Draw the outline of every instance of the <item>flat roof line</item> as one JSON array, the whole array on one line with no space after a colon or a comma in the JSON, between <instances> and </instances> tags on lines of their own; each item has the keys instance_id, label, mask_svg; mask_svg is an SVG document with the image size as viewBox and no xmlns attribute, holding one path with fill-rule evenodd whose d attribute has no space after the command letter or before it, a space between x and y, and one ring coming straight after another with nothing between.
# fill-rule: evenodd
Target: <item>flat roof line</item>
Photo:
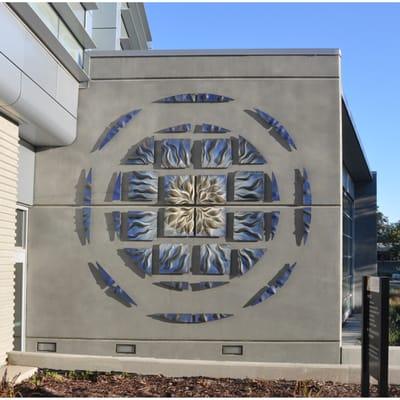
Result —
<instances>
[{"instance_id":1,"label":"flat roof line","mask_svg":"<svg viewBox=\"0 0 400 400\"><path fill-rule=\"evenodd\" d=\"M92 50L88 50L87 53L91 57L101 58L118 57L151 57L180 56L184 57L189 56L247 56L251 55L260 56L268 55L277 56L300 55L309 56L324 56L341 55L340 49L330 48L324 49L193 49L171 50L118 50L112 51Z\"/></svg>"}]
</instances>

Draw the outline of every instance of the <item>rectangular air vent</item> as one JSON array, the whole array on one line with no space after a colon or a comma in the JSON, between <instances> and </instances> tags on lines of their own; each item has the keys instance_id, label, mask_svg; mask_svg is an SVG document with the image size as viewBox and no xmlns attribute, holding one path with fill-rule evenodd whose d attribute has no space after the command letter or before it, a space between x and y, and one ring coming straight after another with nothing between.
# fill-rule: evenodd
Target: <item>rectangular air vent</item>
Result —
<instances>
[{"instance_id":1,"label":"rectangular air vent","mask_svg":"<svg viewBox=\"0 0 400 400\"><path fill-rule=\"evenodd\" d=\"M241 345L223 345L222 348L222 354L225 355L243 355L243 346Z\"/></svg>"},{"instance_id":2,"label":"rectangular air vent","mask_svg":"<svg viewBox=\"0 0 400 400\"><path fill-rule=\"evenodd\" d=\"M54 342L37 342L37 351L40 352L56 352L56 343Z\"/></svg>"},{"instance_id":3,"label":"rectangular air vent","mask_svg":"<svg viewBox=\"0 0 400 400\"><path fill-rule=\"evenodd\" d=\"M136 354L136 345L130 344L117 344L116 347L116 353L127 354Z\"/></svg>"}]
</instances>

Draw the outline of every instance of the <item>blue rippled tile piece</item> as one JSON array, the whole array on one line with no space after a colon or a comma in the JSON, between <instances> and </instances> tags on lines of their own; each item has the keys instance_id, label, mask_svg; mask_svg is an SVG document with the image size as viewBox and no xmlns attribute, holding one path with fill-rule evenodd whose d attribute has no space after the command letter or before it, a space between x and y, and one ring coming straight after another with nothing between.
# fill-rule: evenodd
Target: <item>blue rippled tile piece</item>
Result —
<instances>
[{"instance_id":1,"label":"blue rippled tile piece","mask_svg":"<svg viewBox=\"0 0 400 400\"><path fill-rule=\"evenodd\" d=\"M191 254L190 249L188 245L172 244L161 244L159 247L159 274L181 274L188 273L190 269L191 261Z\"/></svg>"},{"instance_id":2,"label":"blue rippled tile piece","mask_svg":"<svg viewBox=\"0 0 400 400\"><path fill-rule=\"evenodd\" d=\"M122 188L122 176L121 172L119 172L116 177L113 190L112 197L112 201L119 201L121 200Z\"/></svg>"},{"instance_id":3,"label":"blue rippled tile piece","mask_svg":"<svg viewBox=\"0 0 400 400\"><path fill-rule=\"evenodd\" d=\"M100 144L99 143L98 149L101 150L117 135L122 128L123 128L137 116L141 110L137 109L130 112L122 116L109 128Z\"/></svg>"},{"instance_id":4,"label":"blue rippled tile piece","mask_svg":"<svg viewBox=\"0 0 400 400\"><path fill-rule=\"evenodd\" d=\"M156 102L163 103L222 103L226 102L233 101L233 99L226 96L209 93L186 93L184 94L180 94L163 98Z\"/></svg>"},{"instance_id":5,"label":"blue rippled tile piece","mask_svg":"<svg viewBox=\"0 0 400 400\"><path fill-rule=\"evenodd\" d=\"M128 192L127 196L129 201L148 201L152 202L157 201L158 195L158 178L157 174L152 171L138 171L129 173L128 184Z\"/></svg>"},{"instance_id":6,"label":"blue rippled tile piece","mask_svg":"<svg viewBox=\"0 0 400 400\"><path fill-rule=\"evenodd\" d=\"M232 154L231 139L203 139L201 142L201 168L226 168L232 165Z\"/></svg>"},{"instance_id":7,"label":"blue rippled tile piece","mask_svg":"<svg viewBox=\"0 0 400 400\"><path fill-rule=\"evenodd\" d=\"M238 163L241 165L259 165L266 164L267 162L263 155L259 152L255 146L246 139L243 136L239 135L238 144Z\"/></svg>"},{"instance_id":8,"label":"blue rippled tile piece","mask_svg":"<svg viewBox=\"0 0 400 400\"><path fill-rule=\"evenodd\" d=\"M124 251L129 257L137 268L139 268L144 274L148 275L152 275L152 261L153 263L152 252L153 254L152 248L124 248Z\"/></svg>"},{"instance_id":9,"label":"blue rippled tile piece","mask_svg":"<svg viewBox=\"0 0 400 400\"><path fill-rule=\"evenodd\" d=\"M243 275L253 268L258 261L265 255L266 249L256 248L242 248L237 251L238 261L237 259L238 264L238 268L237 273L239 276Z\"/></svg>"},{"instance_id":10,"label":"blue rippled tile piece","mask_svg":"<svg viewBox=\"0 0 400 400\"><path fill-rule=\"evenodd\" d=\"M274 173L272 172L271 180L272 196L272 201L280 201L280 196L279 189L276 177Z\"/></svg>"},{"instance_id":11,"label":"blue rippled tile piece","mask_svg":"<svg viewBox=\"0 0 400 400\"><path fill-rule=\"evenodd\" d=\"M289 278L292 272L296 265L296 263L290 265L286 265L275 278L271 281L254 296L249 301L244 307L253 306L258 304L266 300L277 293L279 289L285 285Z\"/></svg>"},{"instance_id":12,"label":"blue rippled tile piece","mask_svg":"<svg viewBox=\"0 0 400 400\"><path fill-rule=\"evenodd\" d=\"M265 188L264 184L265 180L264 173L262 172L246 171L242 171L234 173L234 201L263 201L264 199Z\"/></svg>"},{"instance_id":13,"label":"blue rippled tile piece","mask_svg":"<svg viewBox=\"0 0 400 400\"><path fill-rule=\"evenodd\" d=\"M233 314L213 313L199 313L195 314L185 313L166 313L162 314L153 314L148 316L150 317L164 322L177 323L181 323L194 324L210 322L224 319L233 316Z\"/></svg>"},{"instance_id":14,"label":"blue rippled tile piece","mask_svg":"<svg viewBox=\"0 0 400 400\"><path fill-rule=\"evenodd\" d=\"M311 187L306 169L303 169L303 204L306 205L311 205L312 203L312 198Z\"/></svg>"},{"instance_id":15,"label":"blue rippled tile piece","mask_svg":"<svg viewBox=\"0 0 400 400\"><path fill-rule=\"evenodd\" d=\"M307 207L302 210L303 214L303 224L304 228L303 237L304 244L306 244L307 243L310 231L312 215L312 211L311 207Z\"/></svg>"},{"instance_id":16,"label":"blue rippled tile piece","mask_svg":"<svg viewBox=\"0 0 400 400\"><path fill-rule=\"evenodd\" d=\"M279 223L280 215L280 211L275 211L271 213L271 240L273 240L276 234Z\"/></svg>"},{"instance_id":17,"label":"blue rippled tile piece","mask_svg":"<svg viewBox=\"0 0 400 400\"><path fill-rule=\"evenodd\" d=\"M266 112L259 109L255 108L255 111L262 120L272 127L287 144L290 149L292 148L296 150L296 146L293 139L289 133L286 129L281 123Z\"/></svg>"},{"instance_id":18,"label":"blue rippled tile piece","mask_svg":"<svg viewBox=\"0 0 400 400\"><path fill-rule=\"evenodd\" d=\"M120 238L121 224L121 212L119 211L113 211L112 214L112 218L114 231L118 238Z\"/></svg>"},{"instance_id":19,"label":"blue rippled tile piece","mask_svg":"<svg viewBox=\"0 0 400 400\"><path fill-rule=\"evenodd\" d=\"M128 240L149 241L154 240L157 235L157 212L153 211L129 211L127 214L127 219L128 227L127 231L128 235Z\"/></svg>"},{"instance_id":20,"label":"blue rippled tile piece","mask_svg":"<svg viewBox=\"0 0 400 400\"><path fill-rule=\"evenodd\" d=\"M83 201L84 205L90 206L92 201L92 168L90 168L88 173L85 179L85 183L83 192Z\"/></svg>"},{"instance_id":21,"label":"blue rippled tile piece","mask_svg":"<svg viewBox=\"0 0 400 400\"><path fill-rule=\"evenodd\" d=\"M129 305L137 305L133 299L119 286L118 285L113 287L113 291L116 296L125 303Z\"/></svg>"},{"instance_id":22,"label":"blue rippled tile piece","mask_svg":"<svg viewBox=\"0 0 400 400\"><path fill-rule=\"evenodd\" d=\"M198 131L195 132L202 133L225 133L229 132L229 130L223 127L218 126L216 125L205 123L202 124L198 126Z\"/></svg>"},{"instance_id":23,"label":"blue rippled tile piece","mask_svg":"<svg viewBox=\"0 0 400 400\"><path fill-rule=\"evenodd\" d=\"M165 139L161 141L161 167L169 169L176 168L186 168L190 167L191 163L191 139Z\"/></svg>"},{"instance_id":24,"label":"blue rippled tile piece","mask_svg":"<svg viewBox=\"0 0 400 400\"><path fill-rule=\"evenodd\" d=\"M98 262L96 262L97 270L105 286L112 287L115 282L114 278L109 274L108 273Z\"/></svg>"},{"instance_id":25,"label":"blue rippled tile piece","mask_svg":"<svg viewBox=\"0 0 400 400\"><path fill-rule=\"evenodd\" d=\"M200 281L202 282L191 283L192 292L193 291L199 291L216 288L217 287L223 286L229 283L229 281Z\"/></svg>"},{"instance_id":26,"label":"blue rippled tile piece","mask_svg":"<svg viewBox=\"0 0 400 400\"><path fill-rule=\"evenodd\" d=\"M189 289L189 283L185 281L162 281L158 282L154 282L153 284L160 287L171 290L178 291L188 291Z\"/></svg>"},{"instance_id":27,"label":"blue rippled tile piece","mask_svg":"<svg viewBox=\"0 0 400 400\"><path fill-rule=\"evenodd\" d=\"M190 132L192 129L192 125L189 123L184 123L186 124L182 124L166 128L159 131L159 133L179 133Z\"/></svg>"},{"instance_id":28,"label":"blue rippled tile piece","mask_svg":"<svg viewBox=\"0 0 400 400\"><path fill-rule=\"evenodd\" d=\"M200 246L200 273L206 275L221 275L229 273L230 269L231 259L231 250L229 246L220 244L206 244Z\"/></svg>"},{"instance_id":29,"label":"blue rippled tile piece","mask_svg":"<svg viewBox=\"0 0 400 400\"><path fill-rule=\"evenodd\" d=\"M263 240L264 230L264 212L235 212L233 219L233 240L238 241L256 241Z\"/></svg>"},{"instance_id":30,"label":"blue rippled tile piece","mask_svg":"<svg viewBox=\"0 0 400 400\"><path fill-rule=\"evenodd\" d=\"M146 138L140 142L130 151L128 153L125 158L124 164L133 165L152 165L154 162L154 152L155 144L154 137L152 136Z\"/></svg>"}]
</instances>

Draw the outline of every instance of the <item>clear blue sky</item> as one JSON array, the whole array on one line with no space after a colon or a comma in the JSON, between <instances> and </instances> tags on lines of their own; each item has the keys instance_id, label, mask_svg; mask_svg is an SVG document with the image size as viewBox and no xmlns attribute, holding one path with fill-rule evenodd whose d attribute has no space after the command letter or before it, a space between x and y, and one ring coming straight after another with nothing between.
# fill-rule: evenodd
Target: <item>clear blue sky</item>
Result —
<instances>
[{"instance_id":1,"label":"clear blue sky","mask_svg":"<svg viewBox=\"0 0 400 400\"><path fill-rule=\"evenodd\" d=\"M400 220L400 12L400 4L338 4L238 3L145 3L153 38L153 49L248 48L341 48L342 54L343 88L370 164L371 169L378 171L378 204L381 211L393 222Z\"/></svg>"}]
</instances>

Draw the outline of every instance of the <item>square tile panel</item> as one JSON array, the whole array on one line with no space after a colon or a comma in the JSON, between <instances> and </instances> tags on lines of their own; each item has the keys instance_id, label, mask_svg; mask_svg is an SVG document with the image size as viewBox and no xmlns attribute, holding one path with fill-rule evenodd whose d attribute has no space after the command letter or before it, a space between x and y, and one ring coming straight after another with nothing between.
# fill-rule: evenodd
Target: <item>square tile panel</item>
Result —
<instances>
[{"instance_id":1,"label":"square tile panel","mask_svg":"<svg viewBox=\"0 0 400 400\"><path fill-rule=\"evenodd\" d=\"M224 204L226 200L227 177L223 175L202 175L196 177L196 204Z\"/></svg>"},{"instance_id":2,"label":"square tile panel","mask_svg":"<svg viewBox=\"0 0 400 400\"><path fill-rule=\"evenodd\" d=\"M234 201L260 201L264 200L264 172L253 172L242 171L234 173Z\"/></svg>"},{"instance_id":3,"label":"square tile panel","mask_svg":"<svg viewBox=\"0 0 400 400\"><path fill-rule=\"evenodd\" d=\"M194 204L195 196L195 180L194 176L183 175L181 176L172 175L168 175L163 177L164 190L164 198L165 202L172 204Z\"/></svg>"},{"instance_id":4,"label":"square tile panel","mask_svg":"<svg viewBox=\"0 0 400 400\"><path fill-rule=\"evenodd\" d=\"M159 247L159 274L181 274L188 273L190 269L191 263L191 253L189 245L172 244L161 244Z\"/></svg>"},{"instance_id":5,"label":"square tile panel","mask_svg":"<svg viewBox=\"0 0 400 400\"><path fill-rule=\"evenodd\" d=\"M127 214L127 232L128 240L149 241L154 240L157 236L157 212L153 211L129 211Z\"/></svg>"},{"instance_id":6,"label":"square tile panel","mask_svg":"<svg viewBox=\"0 0 400 400\"><path fill-rule=\"evenodd\" d=\"M203 139L201 142L201 168L225 168L229 167L232 163L232 150L231 143L230 139Z\"/></svg>"},{"instance_id":7,"label":"square tile panel","mask_svg":"<svg viewBox=\"0 0 400 400\"><path fill-rule=\"evenodd\" d=\"M207 275L221 275L229 273L230 269L231 255L231 249L227 245L213 244L200 245L200 273Z\"/></svg>"},{"instance_id":8,"label":"square tile panel","mask_svg":"<svg viewBox=\"0 0 400 400\"><path fill-rule=\"evenodd\" d=\"M188 168L191 164L191 139L165 139L161 141L161 167L169 169L176 168Z\"/></svg>"},{"instance_id":9,"label":"square tile panel","mask_svg":"<svg viewBox=\"0 0 400 400\"><path fill-rule=\"evenodd\" d=\"M233 240L238 241L256 241L263 240L264 222L264 212L235 212L233 220Z\"/></svg>"},{"instance_id":10,"label":"square tile panel","mask_svg":"<svg viewBox=\"0 0 400 400\"><path fill-rule=\"evenodd\" d=\"M197 207L196 210L196 237L221 237L225 236L226 228L226 218L225 209L221 207Z\"/></svg>"},{"instance_id":11,"label":"square tile panel","mask_svg":"<svg viewBox=\"0 0 400 400\"><path fill-rule=\"evenodd\" d=\"M169 207L164 209L164 235L171 237L187 237L194 236L195 218L195 209L192 207Z\"/></svg>"},{"instance_id":12,"label":"square tile panel","mask_svg":"<svg viewBox=\"0 0 400 400\"><path fill-rule=\"evenodd\" d=\"M158 193L158 177L154 172L150 171L139 171L135 172L130 172L128 176L128 192L127 194L128 200L135 201L148 201L152 202L157 201Z\"/></svg>"}]
</instances>

